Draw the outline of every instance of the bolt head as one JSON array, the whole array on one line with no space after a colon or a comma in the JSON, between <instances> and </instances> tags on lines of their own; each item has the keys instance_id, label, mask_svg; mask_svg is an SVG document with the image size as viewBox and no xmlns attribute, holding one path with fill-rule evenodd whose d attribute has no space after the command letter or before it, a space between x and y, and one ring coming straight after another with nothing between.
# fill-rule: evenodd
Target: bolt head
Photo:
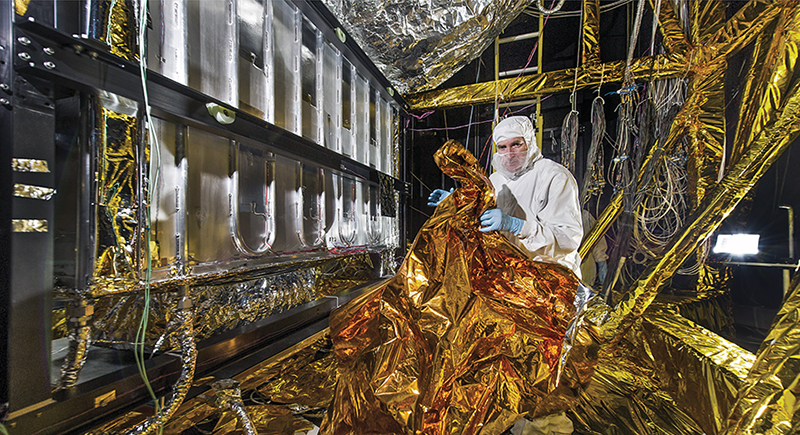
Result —
<instances>
[{"instance_id":1,"label":"bolt head","mask_svg":"<svg viewBox=\"0 0 800 435\"><path fill-rule=\"evenodd\" d=\"M54 50L50 47L44 47L43 50L44 53L48 55L52 55L54 54Z\"/></svg>"},{"instance_id":2,"label":"bolt head","mask_svg":"<svg viewBox=\"0 0 800 435\"><path fill-rule=\"evenodd\" d=\"M30 45L31 41L29 38L22 36L18 38L18 42L26 46Z\"/></svg>"},{"instance_id":3,"label":"bolt head","mask_svg":"<svg viewBox=\"0 0 800 435\"><path fill-rule=\"evenodd\" d=\"M56 68L56 66L53 62L47 61L42 64L48 69L52 69Z\"/></svg>"},{"instance_id":4,"label":"bolt head","mask_svg":"<svg viewBox=\"0 0 800 435\"><path fill-rule=\"evenodd\" d=\"M18 56L19 58L25 61L29 61L31 58L31 57L28 53L24 52L22 52L18 54Z\"/></svg>"}]
</instances>

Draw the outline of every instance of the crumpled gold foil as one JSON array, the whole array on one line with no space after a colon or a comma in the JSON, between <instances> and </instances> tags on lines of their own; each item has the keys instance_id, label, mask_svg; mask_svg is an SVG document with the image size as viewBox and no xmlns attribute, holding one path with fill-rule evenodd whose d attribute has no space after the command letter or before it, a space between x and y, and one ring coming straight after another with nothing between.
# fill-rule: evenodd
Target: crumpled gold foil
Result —
<instances>
[{"instance_id":1,"label":"crumpled gold foil","mask_svg":"<svg viewBox=\"0 0 800 435\"><path fill-rule=\"evenodd\" d=\"M180 297L174 288L187 287L194 302L194 312L198 320L195 329L195 336L199 341L221 332L254 322L290 308L376 280L373 263L367 253L359 253L330 258L323 261L295 262L264 276L255 278L246 270L238 275L227 270L222 278L235 281L218 283L209 277L188 277L156 292L156 282L152 285L149 318L145 341L146 345L156 350L166 350L162 347L167 336L165 319L175 308ZM119 348L130 348L136 334L143 304L142 291L127 291L123 293L100 295L96 299L93 323L96 345Z\"/></svg>"},{"instance_id":2,"label":"crumpled gold foil","mask_svg":"<svg viewBox=\"0 0 800 435\"><path fill-rule=\"evenodd\" d=\"M15 183L14 186L14 196L24 198L44 200L50 200L56 192L56 189L46 187Z\"/></svg>"},{"instance_id":3,"label":"crumpled gold foil","mask_svg":"<svg viewBox=\"0 0 800 435\"><path fill-rule=\"evenodd\" d=\"M12 219L12 232L19 233L37 233L48 232L48 221L40 219Z\"/></svg>"},{"instance_id":4,"label":"crumpled gold foil","mask_svg":"<svg viewBox=\"0 0 800 435\"><path fill-rule=\"evenodd\" d=\"M138 121L136 117L111 111L98 104L98 123L101 129L99 140L98 173L98 194L97 254L91 287L126 289L132 287L138 280L138 275L136 254L138 248L137 239L138 216L137 211L140 202L137 181L137 163L139 159L137 153Z\"/></svg>"},{"instance_id":5,"label":"crumpled gold foil","mask_svg":"<svg viewBox=\"0 0 800 435\"><path fill-rule=\"evenodd\" d=\"M214 334L265 318L273 314L318 298L314 291L315 270L311 268L268 276L257 279L228 284L196 286L189 289L194 305L193 309L198 320L194 333L199 341ZM126 294L99 298L95 306L94 326L96 331L95 343L99 345L127 348L134 340L137 331L143 303L143 294ZM149 318L145 342L158 350L167 337L166 318L175 308L180 297L177 293L151 294Z\"/></svg>"},{"instance_id":6,"label":"crumpled gold foil","mask_svg":"<svg viewBox=\"0 0 800 435\"><path fill-rule=\"evenodd\" d=\"M12 170L16 172L25 172L46 173L50 173L48 162L45 160L34 159L12 158Z\"/></svg>"},{"instance_id":7,"label":"crumpled gold foil","mask_svg":"<svg viewBox=\"0 0 800 435\"><path fill-rule=\"evenodd\" d=\"M86 361L87 355L87 349L90 343L92 329L89 325L71 329L68 335L69 341L68 352L64 359L61 368L61 374L59 380L56 382L55 389L62 389L74 386L77 381L80 372Z\"/></svg>"},{"instance_id":8,"label":"crumpled gold foil","mask_svg":"<svg viewBox=\"0 0 800 435\"><path fill-rule=\"evenodd\" d=\"M655 11L654 1L660 1L661 3L659 12L658 27L663 37L662 44L668 53L686 53L689 49L689 45L683 27L677 17L672 1L668 0L650 0L651 5Z\"/></svg>"},{"instance_id":9,"label":"crumpled gold foil","mask_svg":"<svg viewBox=\"0 0 800 435\"><path fill-rule=\"evenodd\" d=\"M484 51L500 33L529 3L524 0L472 0L468 2L433 2L422 0L394 0L390 2L379 0L352 0L345 2L334 0L324 0L325 5L392 84L402 93L422 91L435 88Z\"/></svg>"},{"instance_id":10,"label":"crumpled gold foil","mask_svg":"<svg viewBox=\"0 0 800 435\"><path fill-rule=\"evenodd\" d=\"M97 2L99 23L93 25L103 29L99 39L109 45L111 53L131 61L138 61L138 20L136 14L137 1L133 0L101 0Z\"/></svg>"},{"instance_id":11,"label":"crumpled gold foil","mask_svg":"<svg viewBox=\"0 0 800 435\"><path fill-rule=\"evenodd\" d=\"M752 354L676 314L667 312L649 312L630 329L620 344L598 362L592 382L580 396L580 402L571 412L577 428L584 432L600 434L612 433L625 434L681 434L718 433L728 411L732 409L738 388L743 384L748 368L755 359Z\"/></svg>"},{"instance_id":12,"label":"crumpled gold foil","mask_svg":"<svg viewBox=\"0 0 800 435\"><path fill-rule=\"evenodd\" d=\"M174 332L174 336L181 351L182 368L178 379L173 387L172 392L163 405L159 413L148 418L143 422L124 432L124 435L143 435L152 433L163 427L179 408L192 385L197 357L197 350L193 332L194 322L194 317L190 309L181 309L176 311L170 322L170 330Z\"/></svg>"},{"instance_id":13,"label":"crumpled gold foil","mask_svg":"<svg viewBox=\"0 0 800 435\"><path fill-rule=\"evenodd\" d=\"M763 342L743 384L739 388L734 409L732 409L726 430L719 433L750 435L796 433L800 425L800 386L800 321L800 275L796 274L792 284L792 289L785 299L767 336Z\"/></svg>"},{"instance_id":14,"label":"crumpled gold foil","mask_svg":"<svg viewBox=\"0 0 800 435\"><path fill-rule=\"evenodd\" d=\"M600 61L600 49L599 40L600 26L599 19L600 15L599 4L599 0L584 0L583 5L582 57L582 64L584 65L592 63L596 63Z\"/></svg>"},{"instance_id":15,"label":"crumpled gold foil","mask_svg":"<svg viewBox=\"0 0 800 435\"><path fill-rule=\"evenodd\" d=\"M328 407L331 402L337 378L337 362L333 353L329 353L323 357L304 365L283 365L283 370L274 380L258 388L259 393L276 403L293 404L299 404L309 408Z\"/></svg>"},{"instance_id":16,"label":"crumpled gold foil","mask_svg":"<svg viewBox=\"0 0 800 435\"><path fill-rule=\"evenodd\" d=\"M14 5L16 14L22 16L26 14L30 1L31 0L14 0Z\"/></svg>"},{"instance_id":17,"label":"crumpled gold foil","mask_svg":"<svg viewBox=\"0 0 800 435\"><path fill-rule=\"evenodd\" d=\"M778 115L778 107L788 96L786 92L798 61L798 46L800 23L800 10L796 7L787 10L779 16L774 25L766 28L764 33L760 35L754 46L750 69L744 83L742 101L751 102L740 106L739 121L730 162L737 163L747 147L768 123L772 123Z\"/></svg>"},{"instance_id":18,"label":"crumpled gold foil","mask_svg":"<svg viewBox=\"0 0 800 435\"><path fill-rule=\"evenodd\" d=\"M245 435L258 435L256 429L248 414L242 401L240 388L238 382L232 379L223 379L213 382L212 387L215 393L217 406L224 414L233 416L233 419L223 417L223 418L217 425L215 432L219 431L220 426L232 426L233 429L242 428ZM229 430L224 433L232 433L233 431Z\"/></svg>"},{"instance_id":19,"label":"crumpled gold foil","mask_svg":"<svg viewBox=\"0 0 800 435\"><path fill-rule=\"evenodd\" d=\"M464 434L500 434L524 415L535 417L565 409L574 399L574 391L589 380L598 349L591 327L598 311L589 309L579 318L583 322L570 337L569 360L560 361L568 325L576 316L575 300L578 281L572 272L559 265L534 262L501 234L479 232L478 215L495 203L490 182L477 165L477 160L457 142L449 141L436 153L435 159L443 171L463 186L446 199L424 225L396 276L333 313L330 320L331 336L340 371L335 395L320 432L326 434L389 433Z\"/></svg>"},{"instance_id":20,"label":"crumpled gold foil","mask_svg":"<svg viewBox=\"0 0 800 435\"><path fill-rule=\"evenodd\" d=\"M404 97L413 110L419 111L491 103L498 99L502 101L510 101L572 90L576 82L575 68L561 70L529 75L517 78L507 78L494 81L405 95ZM682 54L666 54L653 57L644 57L633 60L630 71L634 80L654 80L686 75L688 68L686 60ZM579 68L577 76L577 89L597 86L601 83L621 82L624 76L626 67L625 61L616 61Z\"/></svg>"},{"instance_id":21,"label":"crumpled gold foil","mask_svg":"<svg viewBox=\"0 0 800 435\"><path fill-rule=\"evenodd\" d=\"M252 416L253 424L259 435L279 435L294 434L298 432L304 432L313 429L314 425L308 421L294 416L288 408L278 405L253 405L244 407L247 413ZM247 434L237 422L236 415L232 412L226 410L214 430L212 435L243 435Z\"/></svg>"}]
</instances>

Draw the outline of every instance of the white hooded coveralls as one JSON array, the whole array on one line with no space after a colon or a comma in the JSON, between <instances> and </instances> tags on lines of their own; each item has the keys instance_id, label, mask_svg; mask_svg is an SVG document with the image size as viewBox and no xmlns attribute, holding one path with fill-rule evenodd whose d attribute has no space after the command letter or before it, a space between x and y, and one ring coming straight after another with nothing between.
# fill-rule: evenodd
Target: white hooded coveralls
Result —
<instances>
[{"instance_id":1,"label":"white hooded coveralls","mask_svg":"<svg viewBox=\"0 0 800 435\"><path fill-rule=\"evenodd\" d=\"M527 117L519 116L505 119L496 126L493 136L495 142L517 137L524 137L528 149L527 160L523 168L513 174L508 172L502 165L502 158L498 158L498 154L493 155L493 164L498 171L490 175L490 180L495 188L497 207L507 214L525 220L518 237L506 232L510 240L526 250L530 258L537 261L556 262L570 268L580 279L581 275L580 267L581 261L578 251L583 235L582 220L579 198L579 189L573 176L565 167L551 160L544 158L535 140L535 136L531 122Z\"/></svg>"}]
</instances>

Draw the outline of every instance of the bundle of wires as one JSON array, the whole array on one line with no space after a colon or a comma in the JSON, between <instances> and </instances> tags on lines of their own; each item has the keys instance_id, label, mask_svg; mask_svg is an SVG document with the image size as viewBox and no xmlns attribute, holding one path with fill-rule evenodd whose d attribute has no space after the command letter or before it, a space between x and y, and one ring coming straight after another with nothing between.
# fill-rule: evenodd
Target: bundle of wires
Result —
<instances>
[{"instance_id":1,"label":"bundle of wires","mask_svg":"<svg viewBox=\"0 0 800 435\"><path fill-rule=\"evenodd\" d=\"M604 99L598 95L593 101L591 111L592 133L591 142L586 163L586 170L585 170L580 193L581 205L585 206L591 197L600 195L605 184L604 173L604 164L603 139L606 133L606 122L604 110Z\"/></svg>"},{"instance_id":2,"label":"bundle of wires","mask_svg":"<svg viewBox=\"0 0 800 435\"><path fill-rule=\"evenodd\" d=\"M153 400L156 416L160 411L159 403L148 377L145 362L145 342L150 310L150 285L152 277L152 262L150 249L151 243L151 192L155 190L159 179L160 157L160 148L151 113L149 102L147 86L146 32L147 24L147 2L142 0L139 4L138 35L139 61L141 82L144 98L147 132L146 137L151 150L154 150L154 161L149 172L148 183L146 187L145 223L146 242L144 247L146 263L145 267L143 304L142 315L134 342L134 354L137 367L147 390Z\"/></svg>"}]
</instances>

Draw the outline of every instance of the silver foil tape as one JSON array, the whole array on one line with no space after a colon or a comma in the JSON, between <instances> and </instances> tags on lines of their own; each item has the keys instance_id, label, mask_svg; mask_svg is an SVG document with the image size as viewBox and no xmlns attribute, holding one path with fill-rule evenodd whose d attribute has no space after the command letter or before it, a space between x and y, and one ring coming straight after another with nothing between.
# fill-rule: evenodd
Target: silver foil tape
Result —
<instances>
[{"instance_id":1,"label":"silver foil tape","mask_svg":"<svg viewBox=\"0 0 800 435\"><path fill-rule=\"evenodd\" d=\"M142 435L154 433L168 421L175 413L183 402L193 381L197 356L197 351L193 329L194 323L194 317L191 309L179 309L174 313L167 329L173 333L181 352L182 369L179 377L172 389L172 393L167 399L159 413L153 416L126 432L125 435Z\"/></svg>"},{"instance_id":2,"label":"silver foil tape","mask_svg":"<svg viewBox=\"0 0 800 435\"><path fill-rule=\"evenodd\" d=\"M222 379L213 383L212 387L215 393L217 407L222 411L232 411L243 427L246 435L257 435L257 432L246 410L241 397L241 391L239 382L232 379Z\"/></svg>"},{"instance_id":3,"label":"silver foil tape","mask_svg":"<svg viewBox=\"0 0 800 435\"><path fill-rule=\"evenodd\" d=\"M198 320L195 335L198 339L205 339L214 334L248 324L317 298L315 287L316 276L314 267L234 283L191 287L190 292L194 305L194 313ZM95 306L95 344L120 348L131 348L138 326L143 304L143 294L110 296L99 299ZM149 326L145 341L150 350L164 350L163 345L167 337L164 320L175 307L180 298L174 293L153 294L150 301Z\"/></svg>"},{"instance_id":4,"label":"silver foil tape","mask_svg":"<svg viewBox=\"0 0 800 435\"><path fill-rule=\"evenodd\" d=\"M476 57L492 43L494 38L529 4L527 0L460 0L456 1L426 0L323 0L328 8L381 71L401 93L418 92L435 88Z\"/></svg>"},{"instance_id":5,"label":"silver foil tape","mask_svg":"<svg viewBox=\"0 0 800 435\"><path fill-rule=\"evenodd\" d=\"M91 326L84 326L71 329L68 335L69 343L68 352L61 366L61 374L59 379L56 383L55 389L63 389L71 387L75 385L81 370L86 361L87 354L87 350L91 337Z\"/></svg>"}]
</instances>

